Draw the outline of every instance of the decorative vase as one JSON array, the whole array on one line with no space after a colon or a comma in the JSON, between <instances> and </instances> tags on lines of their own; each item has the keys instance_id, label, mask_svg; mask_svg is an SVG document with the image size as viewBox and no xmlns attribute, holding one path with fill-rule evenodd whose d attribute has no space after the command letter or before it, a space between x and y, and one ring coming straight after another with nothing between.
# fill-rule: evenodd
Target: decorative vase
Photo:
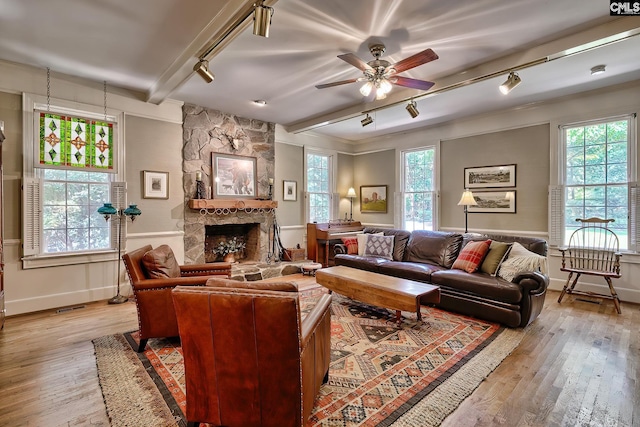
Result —
<instances>
[{"instance_id":1,"label":"decorative vase","mask_svg":"<svg viewBox=\"0 0 640 427\"><path fill-rule=\"evenodd\" d=\"M229 253L225 255L224 254L223 260L224 262L228 262L231 263L235 262L235 254L233 253Z\"/></svg>"}]
</instances>

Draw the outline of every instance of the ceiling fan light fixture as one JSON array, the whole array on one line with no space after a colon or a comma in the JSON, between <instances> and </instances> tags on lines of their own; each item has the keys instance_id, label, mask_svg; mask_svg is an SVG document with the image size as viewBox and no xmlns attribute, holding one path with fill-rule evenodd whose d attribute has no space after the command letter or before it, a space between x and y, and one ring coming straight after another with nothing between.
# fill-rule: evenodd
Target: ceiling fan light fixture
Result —
<instances>
[{"instance_id":1,"label":"ceiling fan light fixture","mask_svg":"<svg viewBox=\"0 0 640 427\"><path fill-rule=\"evenodd\" d=\"M387 94L382 90L378 89L376 92L376 100L382 100L386 98L387 96Z\"/></svg>"},{"instance_id":2,"label":"ceiling fan light fixture","mask_svg":"<svg viewBox=\"0 0 640 427\"><path fill-rule=\"evenodd\" d=\"M360 89L360 93L364 96L368 96L370 94L374 87L374 85L371 81L367 81Z\"/></svg>"},{"instance_id":3,"label":"ceiling fan light fixture","mask_svg":"<svg viewBox=\"0 0 640 427\"><path fill-rule=\"evenodd\" d=\"M510 72L508 77L506 81L499 87L500 92L505 95L507 94L517 86L521 83L521 80L517 73L513 72Z\"/></svg>"},{"instance_id":4,"label":"ceiling fan light fixture","mask_svg":"<svg viewBox=\"0 0 640 427\"><path fill-rule=\"evenodd\" d=\"M201 59L194 65L193 69L197 74L201 76L206 83L211 83L215 78L214 74L210 72L209 67L209 61Z\"/></svg>"},{"instance_id":5,"label":"ceiling fan light fixture","mask_svg":"<svg viewBox=\"0 0 640 427\"><path fill-rule=\"evenodd\" d=\"M406 105L406 109L412 118L416 118L420 113L417 108L417 105L415 101L413 100Z\"/></svg>"},{"instance_id":6,"label":"ceiling fan light fixture","mask_svg":"<svg viewBox=\"0 0 640 427\"><path fill-rule=\"evenodd\" d=\"M380 81L379 90L382 90L384 94L388 94L390 92L392 88L392 84L386 79L383 79Z\"/></svg>"},{"instance_id":7,"label":"ceiling fan light fixture","mask_svg":"<svg viewBox=\"0 0 640 427\"><path fill-rule=\"evenodd\" d=\"M363 127L368 125L372 123L373 123L373 119L368 113L365 118L361 120L361 124Z\"/></svg>"},{"instance_id":8,"label":"ceiling fan light fixture","mask_svg":"<svg viewBox=\"0 0 640 427\"><path fill-rule=\"evenodd\" d=\"M275 10L271 7L265 6L262 4L256 4L254 10L253 19L254 17L253 28L253 34L259 36L267 38L269 37L269 33L272 17Z\"/></svg>"}]
</instances>

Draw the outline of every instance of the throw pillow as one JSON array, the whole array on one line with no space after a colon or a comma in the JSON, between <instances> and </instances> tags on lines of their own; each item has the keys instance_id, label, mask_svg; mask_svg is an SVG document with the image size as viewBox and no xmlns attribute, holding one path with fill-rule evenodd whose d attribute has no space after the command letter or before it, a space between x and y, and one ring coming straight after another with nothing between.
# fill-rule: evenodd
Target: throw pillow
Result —
<instances>
[{"instance_id":1,"label":"throw pillow","mask_svg":"<svg viewBox=\"0 0 640 427\"><path fill-rule=\"evenodd\" d=\"M375 234L367 233L360 233L356 234L356 236L358 243L358 251L357 255L364 256L365 249L366 243L366 237L370 235L384 235L383 231L378 233L373 233Z\"/></svg>"},{"instance_id":2,"label":"throw pillow","mask_svg":"<svg viewBox=\"0 0 640 427\"><path fill-rule=\"evenodd\" d=\"M394 236L388 236L380 235L370 234L366 236L364 256L372 256L379 257L391 260L393 259L394 240Z\"/></svg>"},{"instance_id":3,"label":"throw pillow","mask_svg":"<svg viewBox=\"0 0 640 427\"><path fill-rule=\"evenodd\" d=\"M347 248L347 254L358 254L358 247L359 249L358 241L357 237L342 237L341 239L343 243Z\"/></svg>"},{"instance_id":4,"label":"throw pillow","mask_svg":"<svg viewBox=\"0 0 640 427\"><path fill-rule=\"evenodd\" d=\"M141 260L147 273L148 278L152 279L173 278L181 277L179 266L172 250L168 245L161 245L156 248L146 252Z\"/></svg>"},{"instance_id":5,"label":"throw pillow","mask_svg":"<svg viewBox=\"0 0 640 427\"><path fill-rule=\"evenodd\" d=\"M463 270L469 273L477 271L489 249L491 243L490 239L483 241L473 241L465 245L452 265L452 269L456 269Z\"/></svg>"},{"instance_id":6,"label":"throw pillow","mask_svg":"<svg viewBox=\"0 0 640 427\"><path fill-rule=\"evenodd\" d=\"M502 242L492 241L486 256L480 267L480 271L491 275L495 276L499 266L504 260L507 256L508 251L512 244Z\"/></svg>"},{"instance_id":7,"label":"throw pillow","mask_svg":"<svg viewBox=\"0 0 640 427\"><path fill-rule=\"evenodd\" d=\"M530 251L520 244L516 242L514 242L507 258L500 266L498 272L498 276L508 281L511 281L520 273L532 271L540 271L545 275L547 272L547 261L546 257Z\"/></svg>"}]
</instances>

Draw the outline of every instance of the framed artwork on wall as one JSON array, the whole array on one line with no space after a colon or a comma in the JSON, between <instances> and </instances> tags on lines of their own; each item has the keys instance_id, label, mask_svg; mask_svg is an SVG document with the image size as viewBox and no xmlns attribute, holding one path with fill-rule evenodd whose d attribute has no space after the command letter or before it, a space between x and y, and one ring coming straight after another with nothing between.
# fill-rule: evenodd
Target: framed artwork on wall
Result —
<instances>
[{"instance_id":1,"label":"framed artwork on wall","mask_svg":"<svg viewBox=\"0 0 640 427\"><path fill-rule=\"evenodd\" d=\"M516 213L516 191L491 191L483 192L480 191L476 192L472 192L477 205L471 205L467 207L469 213Z\"/></svg>"},{"instance_id":2,"label":"framed artwork on wall","mask_svg":"<svg viewBox=\"0 0 640 427\"><path fill-rule=\"evenodd\" d=\"M286 201L297 201L297 183L296 181L288 180L283 180L283 200Z\"/></svg>"},{"instance_id":3,"label":"framed artwork on wall","mask_svg":"<svg viewBox=\"0 0 640 427\"><path fill-rule=\"evenodd\" d=\"M148 199L168 199L169 197L168 189L169 181L168 182L169 172L149 171L143 170L143 198Z\"/></svg>"},{"instance_id":4,"label":"framed artwork on wall","mask_svg":"<svg viewBox=\"0 0 640 427\"><path fill-rule=\"evenodd\" d=\"M256 198L257 190L257 184L256 180L257 172L257 161L255 157L240 156L228 154L212 153L213 189L213 198Z\"/></svg>"},{"instance_id":5,"label":"framed artwork on wall","mask_svg":"<svg viewBox=\"0 0 640 427\"><path fill-rule=\"evenodd\" d=\"M516 187L516 164L512 164L510 165L503 165L480 167L470 167L464 169L464 187L469 189L476 188Z\"/></svg>"},{"instance_id":6,"label":"framed artwork on wall","mask_svg":"<svg viewBox=\"0 0 640 427\"><path fill-rule=\"evenodd\" d=\"M364 213L368 212L377 213L387 213L387 185L373 185L369 186L360 186L360 211Z\"/></svg>"}]
</instances>

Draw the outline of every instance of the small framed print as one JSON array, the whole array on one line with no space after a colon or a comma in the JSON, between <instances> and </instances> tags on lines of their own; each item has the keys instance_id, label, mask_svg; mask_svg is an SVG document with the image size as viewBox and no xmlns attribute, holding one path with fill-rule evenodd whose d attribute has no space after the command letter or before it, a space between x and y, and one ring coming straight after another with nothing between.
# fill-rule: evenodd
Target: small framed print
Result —
<instances>
[{"instance_id":1,"label":"small framed print","mask_svg":"<svg viewBox=\"0 0 640 427\"><path fill-rule=\"evenodd\" d=\"M143 173L143 198L148 199L169 199L169 191L168 184L169 172L149 171L144 170Z\"/></svg>"},{"instance_id":2,"label":"small framed print","mask_svg":"<svg viewBox=\"0 0 640 427\"><path fill-rule=\"evenodd\" d=\"M288 180L283 180L283 200L286 201L297 201L297 183L296 181Z\"/></svg>"},{"instance_id":3,"label":"small framed print","mask_svg":"<svg viewBox=\"0 0 640 427\"><path fill-rule=\"evenodd\" d=\"M516 213L516 191L493 191L479 192L472 192L477 205L471 205L467 207L469 213Z\"/></svg>"},{"instance_id":4,"label":"small framed print","mask_svg":"<svg viewBox=\"0 0 640 427\"><path fill-rule=\"evenodd\" d=\"M360 212L383 213L387 213L387 185L364 185L360 187Z\"/></svg>"}]
</instances>

